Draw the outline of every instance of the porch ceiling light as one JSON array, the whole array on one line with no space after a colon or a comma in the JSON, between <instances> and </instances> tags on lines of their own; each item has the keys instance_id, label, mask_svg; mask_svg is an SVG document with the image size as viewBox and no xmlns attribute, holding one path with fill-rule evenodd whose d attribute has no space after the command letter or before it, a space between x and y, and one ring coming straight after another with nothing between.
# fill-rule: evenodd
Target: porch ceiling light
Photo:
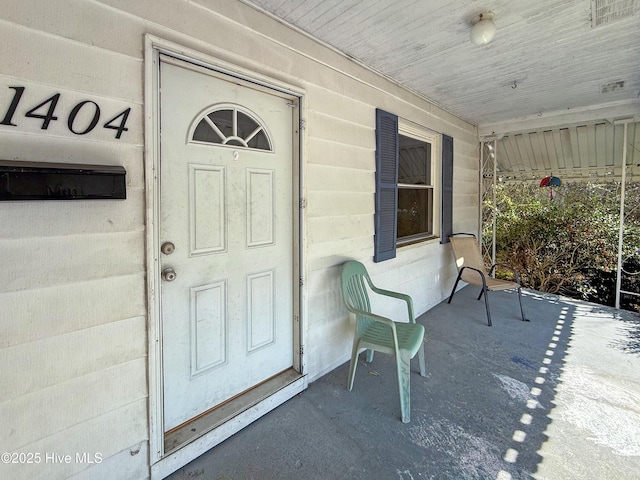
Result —
<instances>
[{"instance_id":1,"label":"porch ceiling light","mask_svg":"<svg viewBox=\"0 0 640 480\"><path fill-rule=\"evenodd\" d=\"M472 42L476 45L484 45L489 43L495 35L496 29L493 19L493 13L489 12L485 12L480 14L478 19L472 27L470 37Z\"/></svg>"}]
</instances>

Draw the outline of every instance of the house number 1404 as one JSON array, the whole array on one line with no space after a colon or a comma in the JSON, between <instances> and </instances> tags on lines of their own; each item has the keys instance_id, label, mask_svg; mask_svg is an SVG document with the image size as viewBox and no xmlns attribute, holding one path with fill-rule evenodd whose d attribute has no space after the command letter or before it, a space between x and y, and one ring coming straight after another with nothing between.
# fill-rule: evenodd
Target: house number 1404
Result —
<instances>
[{"instance_id":1,"label":"house number 1404","mask_svg":"<svg viewBox=\"0 0 640 480\"><path fill-rule=\"evenodd\" d=\"M67 119L67 126L70 131L77 135L84 135L92 131L98 124L100 120L100 107L96 102L89 100L84 100L75 105L70 112ZM38 119L42 121L41 130L47 130L51 121L57 121L58 117L54 115L61 94L57 93L34 107L25 113L25 117ZM14 121L15 114L22 97L25 91L25 87L21 86L12 86L8 88L14 90L13 98L0 124L8 126L18 126ZM120 139L123 133L128 130L126 124L131 108L128 108L123 111L103 124L102 127L106 129L112 129L116 131L115 138ZM91 118L87 124L77 125L76 119L79 113L84 110L84 114Z\"/></svg>"}]
</instances>

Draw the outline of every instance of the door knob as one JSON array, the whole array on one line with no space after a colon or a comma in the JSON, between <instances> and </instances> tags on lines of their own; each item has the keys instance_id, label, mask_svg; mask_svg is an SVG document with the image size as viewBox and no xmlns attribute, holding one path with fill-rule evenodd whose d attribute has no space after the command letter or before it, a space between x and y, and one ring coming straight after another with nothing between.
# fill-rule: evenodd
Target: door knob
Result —
<instances>
[{"instance_id":1,"label":"door knob","mask_svg":"<svg viewBox=\"0 0 640 480\"><path fill-rule=\"evenodd\" d=\"M170 242L166 242L162 244L161 249L160 249L163 254L168 255L172 254L174 252L175 248L174 244Z\"/></svg>"},{"instance_id":2,"label":"door knob","mask_svg":"<svg viewBox=\"0 0 640 480\"><path fill-rule=\"evenodd\" d=\"M167 267L162 270L161 275L162 279L168 282L172 282L176 279L177 275L175 271L172 267Z\"/></svg>"}]
</instances>

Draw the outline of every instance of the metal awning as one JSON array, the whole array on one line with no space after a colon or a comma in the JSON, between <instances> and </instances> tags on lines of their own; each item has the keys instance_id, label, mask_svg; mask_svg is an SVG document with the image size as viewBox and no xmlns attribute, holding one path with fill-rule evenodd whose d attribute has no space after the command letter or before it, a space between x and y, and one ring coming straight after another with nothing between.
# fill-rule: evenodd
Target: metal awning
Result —
<instances>
[{"instance_id":1,"label":"metal awning","mask_svg":"<svg viewBox=\"0 0 640 480\"><path fill-rule=\"evenodd\" d=\"M625 133L624 122L599 121L593 123L559 127L551 129L547 128L496 137L488 137L484 139L497 161L496 169L497 181L501 182L520 181L539 181L546 176L554 175L565 181L584 181L593 180L600 181L615 180L619 181L622 175L622 163ZM626 174L627 179L640 179L640 122L628 123L627 131Z\"/></svg>"}]
</instances>

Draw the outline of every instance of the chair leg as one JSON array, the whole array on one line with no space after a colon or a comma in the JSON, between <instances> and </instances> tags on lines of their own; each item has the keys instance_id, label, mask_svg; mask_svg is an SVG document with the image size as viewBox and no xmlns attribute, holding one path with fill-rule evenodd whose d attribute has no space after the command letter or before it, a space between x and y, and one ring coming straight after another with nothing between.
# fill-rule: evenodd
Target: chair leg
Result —
<instances>
[{"instance_id":1,"label":"chair leg","mask_svg":"<svg viewBox=\"0 0 640 480\"><path fill-rule=\"evenodd\" d=\"M404 351L396 352L396 358L399 392L401 407L401 417L403 423L410 423L410 359L408 354Z\"/></svg>"},{"instance_id":2,"label":"chair leg","mask_svg":"<svg viewBox=\"0 0 640 480\"><path fill-rule=\"evenodd\" d=\"M420 347L418 351L418 357L420 370L420 374L422 377L426 377L425 357L424 348L424 342L423 342Z\"/></svg>"},{"instance_id":3,"label":"chair leg","mask_svg":"<svg viewBox=\"0 0 640 480\"><path fill-rule=\"evenodd\" d=\"M373 361L374 355L374 350L370 349L367 349L366 352L366 361L367 363L371 363Z\"/></svg>"},{"instance_id":4,"label":"chair leg","mask_svg":"<svg viewBox=\"0 0 640 480\"><path fill-rule=\"evenodd\" d=\"M460 279L461 274L459 273L457 277L451 292L448 302L450 304L454 295L455 292Z\"/></svg>"},{"instance_id":5,"label":"chair leg","mask_svg":"<svg viewBox=\"0 0 640 480\"><path fill-rule=\"evenodd\" d=\"M348 390L351 391L354 383L355 375L357 366L359 345L359 339L354 339L350 364L348 380Z\"/></svg>"},{"instance_id":6,"label":"chair leg","mask_svg":"<svg viewBox=\"0 0 640 480\"><path fill-rule=\"evenodd\" d=\"M488 291L489 290L485 291L487 289L483 289L483 294L484 292L486 310L488 321L488 326L492 326L490 310L488 296Z\"/></svg>"},{"instance_id":7,"label":"chair leg","mask_svg":"<svg viewBox=\"0 0 640 480\"><path fill-rule=\"evenodd\" d=\"M477 300L480 300L482 297L484 293L484 288L482 288L478 297Z\"/></svg>"},{"instance_id":8,"label":"chair leg","mask_svg":"<svg viewBox=\"0 0 640 480\"><path fill-rule=\"evenodd\" d=\"M518 293L518 299L519 301L522 318L523 321L529 321L525 316L525 314L523 308L521 296L521 287L519 287L517 291Z\"/></svg>"}]
</instances>

